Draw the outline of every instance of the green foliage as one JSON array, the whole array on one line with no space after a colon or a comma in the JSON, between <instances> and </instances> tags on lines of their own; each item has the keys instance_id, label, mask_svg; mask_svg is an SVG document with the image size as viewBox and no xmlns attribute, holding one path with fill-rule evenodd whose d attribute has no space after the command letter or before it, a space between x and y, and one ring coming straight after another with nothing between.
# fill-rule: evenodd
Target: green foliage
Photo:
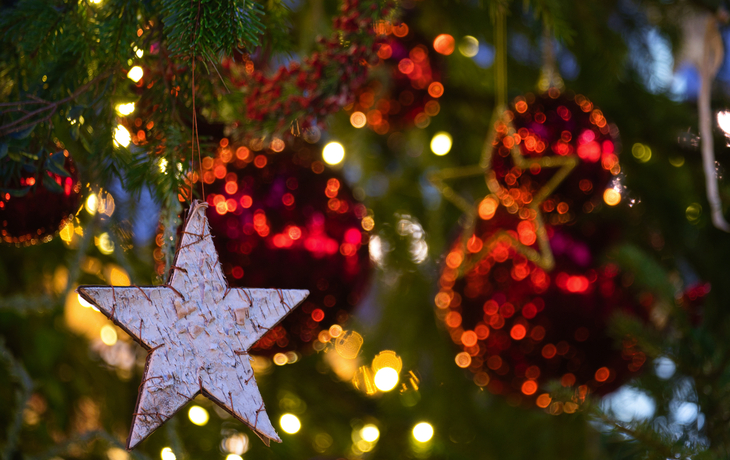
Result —
<instances>
[{"instance_id":1,"label":"green foliage","mask_svg":"<svg viewBox=\"0 0 730 460\"><path fill-rule=\"evenodd\" d=\"M162 0L161 4L162 20L165 25L164 31L170 41L169 50L174 57L202 55L213 64L224 55L231 55L236 48L250 50L259 44L259 35L264 31L264 25L261 20L264 10L261 4L248 0L197 0L193 1L183 0Z\"/></svg>"}]
</instances>

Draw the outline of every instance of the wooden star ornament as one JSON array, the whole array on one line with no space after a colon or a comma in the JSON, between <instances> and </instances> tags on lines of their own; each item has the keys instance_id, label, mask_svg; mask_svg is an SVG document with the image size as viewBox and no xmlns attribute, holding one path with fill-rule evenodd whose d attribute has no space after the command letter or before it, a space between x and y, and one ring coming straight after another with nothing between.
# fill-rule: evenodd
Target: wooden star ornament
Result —
<instances>
[{"instance_id":1,"label":"wooden star ornament","mask_svg":"<svg viewBox=\"0 0 730 460\"><path fill-rule=\"evenodd\" d=\"M229 288L222 272L205 213L208 204L193 201L167 285L148 287L80 286L77 290L81 297L90 302L149 351L127 445L131 450L197 395L202 393L247 425L268 445L271 440L281 442L269 419L250 364L248 351L267 331L278 323L309 295L307 290Z\"/></svg>"}]
</instances>

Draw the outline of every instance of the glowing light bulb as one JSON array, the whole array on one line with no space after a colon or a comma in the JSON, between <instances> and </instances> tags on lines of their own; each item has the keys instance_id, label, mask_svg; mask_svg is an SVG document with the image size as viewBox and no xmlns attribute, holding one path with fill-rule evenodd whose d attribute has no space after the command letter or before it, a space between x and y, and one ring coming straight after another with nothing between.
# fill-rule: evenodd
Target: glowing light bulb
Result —
<instances>
[{"instance_id":1,"label":"glowing light bulb","mask_svg":"<svg viewBox=\"0 0 730 460\"><path fill-rule=\"evenodd\" d=\"M100 310L94 305L85 300L85 299L78 294L77 295L79 304L86 308L90 308L96 311Z\"/></svg>"},{"instance_id":2,"label":"glowing light bulb","mask_svg":"<svg viewBox=\"0 0 730 460\"><path fill-rule=\"evenodd\" d=\"M397 384L399 380L399 376L398 372L394 369L390 367L384 367L377 371L374 377L374 382L376 387L381 391L386 392L392 390Z\"/></svg>"},{"instance_id":3,"label":"glowing light bulb","mask_svg":"<svg viewBox=\"0 0 730 460\"><path fill-rule=\"evenodd\" d=\"M332 141L324 146L322 155L325 162L331 165L336 165L343 161L345 155L345 151L343 146L341 143Z\"/></svg>"},{"instance_id":4,"label":"glowing light bulb","mask_svg":"<svg viewBox=\"0 0 730 460\"><path fill-rule=\"evenodd\" d=\"M236 454L229 454L226 456L226 460L243 460L241 456Z\"/></svg>"},{"instance_id":5,"label":"glowing light bulb","mask_svg":"<svg viewBox=\"0 0 730 460\"><path fill-rule=\"evenodd\" d=\"M209 419L209 415L207 411L203 408L199 406L192 406L188 412L188 417L192 423L199 426L203 426L207 423Z\"/></svg>"},{"instance_id":6,"label":"glowing light bulb","mask_svg":"<svg viewBox=\"0 0 730 460\"><path fill-rule=\"evenodd\" d=\"M451 149L452 145L452 138L450 134L446 132L439 132L431 139L430 147L433 153L440 156L446 155Z\"/></svg>"},{"instance_id":7,"label":"glowing light bulb","mask_svg":"<svg viewBox=\"0 0 730 460\"><path fill-rule=\"evenodd\" d=\"M98 207L98 197L93 193L88 196L86 201L85 204L85 208L87 212L91 215L95 215L97 211Z\"/></svg>"},{"instance_id":8,"label":"glowing light bulb","mask_svg":"<svg viewBox=\"0 0 730 460\"><path fill-rule=\"evenodd\" d=\"M459 51L463 56L471 58L477 55L479 50L479 42L475 37L471 36L464 36L461 42L458 47Z\"/></svg>"},{"instance_id":9,"label":"glowing light bulb","mask_svg":"<svg viewBox=\"0 0 730 460\"><path fill-rule=\"evenodd\" d=\"M294 434L298 432L301 428L301 423L298 417L293 414L288 413L283 415L280 419L280 425L283 431L289 434Z\"/></svg>"},{"instance_id":10,"label":"glowing light bulb","mask_svg":"<svg viewBox=\"0 0 730 460\"><path fill-rule=\"evenodd\" d=\"M613 188L609 188L604 191L603 198L604 202L610 206L614 206L620 203L621 199L621 195L619 191L618 191Z\"/></svg>"},{"instance_id":11,"label":"glowing light bulb","mask_svg":"<svg viewBox=\"0 0 730 460\"><path fill-rule=\"evenodd\" d=\"M138 58L142 58L144 54L144 51L141 49L137 49L135 53L136 54Z\"/></svg>"},{"instance_id":12,"label":"glowing light bulb","mask_svg":"<svg viewBox=\"0 0 730 460\"><path fill-rule=\"evenodd\" d=\"M423 443L427 442L432 439L434 432L433 426L426 422L421 422L413 427L412 434L416 441Z\"/></svg>"},{"instance_id":13,"label":"glowing light bulb","mask_svg":"<svg viewBox=\"0 0 730 460\"><path fill-rule=\"evenodd\" d=\"M371 443L376 441L379 437L379 430L375 425L371 424L367 424L361 429L360 433L360 437L364 440Z\"/></svg>"},{"instance_id":14,"label":"glowing light bulb","mask_svg":"<svg viewBox=\"0 0 730 460\"><path fill-rule=\"evenodd\" d=\"M112 346L116 343L118 338L116 331L113 326L107 325L102 327L100 333L101 339L104 344L108 346Z\"/></svg>"},{"instance_id":15,"label":"glowing light bulb","mask_svg":"<svg viewBox=\"0 0 730 460\"><path fill-rule=\"evenodd\" d=\"M161 456L161 460L176 460L176 456L175 455L170 447L166 447L162 449L160 456Z\"/></svg>"},{"instance_id":16,"label":"glowing light bulb","mask_svg":"<svg viewBox=\"0 0 730 460\"><path fill-rule=\"evenodd\" d=\"M730 111L722 111L717 113L717 120L720 127L725 133L726 135L730 135Z\"/></svg>"},{"instance_id":17,"label":"glowing light bulb","mask_svg":"<svg viewBox=\"0 0 730 460\"><path fill-rule=\"evenodd\" d=\"M134 112L135 108L135 103L133 102L129 102L131 103L119 104L115 107L115 108L118 113L123 116L129 115Z\"/></svg>"},{"instance_id":18,"label":"glowing light bulb","mask_svg":"<svg viewBox=\"0 0 730 460\"><path fill-rule=\"evenodd\" d=\"M115 129L113 137L115 145L120 145L126 148L131 142L131 136L129 132L123 125L119 124Z\"/></svg>"},{"instance_id":19,"label":"glowing light bulb","mask_svg":"<svg viewBox=\"0 0 730 460\"><path fill-rule=\"evenodd\" d=\"M168 163L167 159L163 158L162 157L159 161L159 167L160 171L164 174L167 174L167 169Z\"/></svg>"},{"instance_id":20,"label":"glowing light bulb","mask_svg":"<svg viewBox=\"0 0 730 460\"><path fill-rule=\"evenodd\" d=\"M127 75L127 77L136 83L137 82L143 77L144 73L143 69L139 66L133 66L129 71Z\"/></svg>"}]
</instances>

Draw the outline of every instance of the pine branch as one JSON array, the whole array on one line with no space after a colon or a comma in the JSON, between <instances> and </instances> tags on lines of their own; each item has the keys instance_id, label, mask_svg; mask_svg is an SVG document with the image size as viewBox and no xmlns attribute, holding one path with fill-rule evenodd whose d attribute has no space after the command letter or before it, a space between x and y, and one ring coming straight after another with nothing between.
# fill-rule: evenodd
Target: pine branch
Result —
<instances>
[{"instance_id":1,"label":"pine branch","mask_svg":"<svg viewBox=\"0 0 730 460\"><path fill-rule=\"evenodd\" d=\"M194 2L187 0L162 0L162 14L165 32L168 42L168 48L174 57L188 58L192 55L214 56L219 57L232 54L234 50L244 48L251 49L259 44L259 37L265 28L261 21L264 11L260 4L246 0L198 0Z\"/></svg>"},{"instance_id":2,"label":"pine branch","mask_svg":"<svg viewBox=\"0 0 730 460\"><path fill-rule=\"evenodd\" d=\"M76 99L101 80L111 75L112 71L107 70L90 81L80 87L69 96L58 101L52 102L45 101L41 99L30 101L22 101L15 103L8 103L19 107L34 104L41 104L41 107L16 120L8 122L0 126L0 137L12 133L23 131L43 122L49 121L60 107ZM0 115L6 112L0 111ZM33 100L35 97L30 96Z\"/></svg>"}]
</instances>

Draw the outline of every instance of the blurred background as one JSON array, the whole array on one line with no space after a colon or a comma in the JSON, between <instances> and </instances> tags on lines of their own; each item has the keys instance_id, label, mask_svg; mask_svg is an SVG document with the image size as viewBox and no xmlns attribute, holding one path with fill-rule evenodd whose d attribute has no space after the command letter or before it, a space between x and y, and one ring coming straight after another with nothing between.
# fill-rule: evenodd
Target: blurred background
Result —
<instances>
[{"instance_id":1,"label":"blurred background","mask_svg":"<svg viewBox=\"0 0 730 460\"><path fill-rule=\"evenodd\" d=\"M2 3L0 67L0 362L0 442L3 458L334 459L442 458L447 459L565 459L726 458L730 453L730 324L728 320L730 236L723 228L730 190L724 177L730 142L729 5L720 1L402 1L393 6L376 1L269 1L242 11L267 27L241 50L191 57L174 41L189 1L3 1ZM309 299L254 347L251 360L268 413L283 442L266 448L246 426L200 395L130 453L124 448L148 352L74 292L78 284L149 285L165 283L191 193L209 203L208 216L224 272L231 287L309 288Z\"/></svg>"}]
</instances>

